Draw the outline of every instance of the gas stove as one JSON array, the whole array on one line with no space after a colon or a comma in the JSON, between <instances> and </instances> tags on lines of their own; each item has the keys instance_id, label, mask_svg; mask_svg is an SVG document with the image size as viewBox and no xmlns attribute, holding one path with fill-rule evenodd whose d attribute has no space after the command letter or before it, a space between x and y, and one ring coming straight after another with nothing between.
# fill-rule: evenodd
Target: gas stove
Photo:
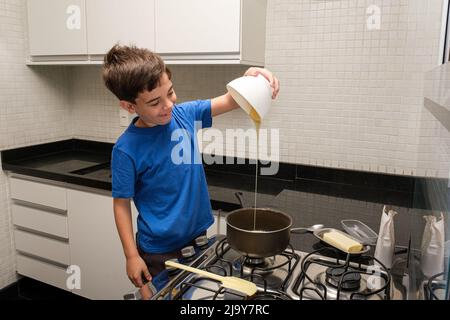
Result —
<instances>
[{"instance_id":1,"label":"gas stove","mask_svg":"<svg viewBox=\"0 0 450 320\"><path fill-rule=\"evenodd\" d=\"M208 247L197 254L195 258L189 262L177 261L194 267L224 276L234 276L254 282L259 290L254 296L249 297L235 291L221 287L220 282L190 272L169 270L170 278L169 282L153 296L152 300L319 300L339 300L362 299L388 300L399 295L394 292L396 286L391 286L391 276L388 270L372 256L366 255L356 256L343 254L339 250L329 247L324 247L309 253L297 251L290 245L281 253L275 256L261 259L252 259L242 255L230 247L225 236L219 235L210 239Z\"/></svg>"}]
</instances>

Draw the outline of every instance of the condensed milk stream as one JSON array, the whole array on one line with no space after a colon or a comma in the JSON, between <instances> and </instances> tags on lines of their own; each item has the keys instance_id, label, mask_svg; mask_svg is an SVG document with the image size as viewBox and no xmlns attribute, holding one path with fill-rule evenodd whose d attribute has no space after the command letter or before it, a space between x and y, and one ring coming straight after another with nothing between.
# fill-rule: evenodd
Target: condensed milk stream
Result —
<instances>
[{"instance_id":1,"label":"condensed milk stream","mask_svg":"<svg viewBox=\"0 0 450 320\"><path fill-rule=\"evenodd\" d=\"M258 170L259 148L259 132L261 123L261 119L255 110L254 111L253 107L249 115L253 121L255 125L256 131L256 159L255 182L255 186L254 205L254 209L253 226L253 230L256 230L256 216L257 200L258 174Z\"/></svg>"}]
</instances>

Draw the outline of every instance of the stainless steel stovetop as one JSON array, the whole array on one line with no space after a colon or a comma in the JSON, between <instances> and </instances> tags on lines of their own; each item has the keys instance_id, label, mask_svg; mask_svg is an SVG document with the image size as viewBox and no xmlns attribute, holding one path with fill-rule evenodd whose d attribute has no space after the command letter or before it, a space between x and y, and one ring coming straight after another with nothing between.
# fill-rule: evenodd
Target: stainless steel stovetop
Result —
<instances>
[{"instance_id":1,"label":"stainless steel stovetop","mask_svg":"<svg viewBox=\"0 0 450 320\"><path fill-rule=\"evenodd\" d=\"M199 251L196 257L188 262L178 261L194 267L225 276L231 275L249 280L257 284L258 292L251 298L220 286L220 282L191 273L177 270L169 270L170 282L151 299L158 300L257 300L314 300L321 299L325 300L372 299L402 299L402 295L392 283L389 271L381 265L378 265L372 256L352 257L338 254L339 258L331 258L327 256L334 249L325 247L310 253L296 251L290 245L282 254L260 260L250 259L240 254L229 246L225 236L220 235L210 241L211 245L207 248Z\"/></svg>"}]
</instances>

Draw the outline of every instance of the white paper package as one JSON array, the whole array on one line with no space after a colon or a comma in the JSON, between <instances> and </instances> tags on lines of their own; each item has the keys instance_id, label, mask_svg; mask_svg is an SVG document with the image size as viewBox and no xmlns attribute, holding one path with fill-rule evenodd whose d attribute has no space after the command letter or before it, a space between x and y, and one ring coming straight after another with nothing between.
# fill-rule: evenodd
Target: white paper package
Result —
<instances>
[{"instance_id":1,"label":"white paper package","mask_svg":"<svg viewBox=\"0 0 450 320\"><path fill-rule=\"evenodd\" d=\"M394 216L398 213L396 211L392 210L387 211L386 206L384 206L383 209L382 214L376 247L375 252L375 258L379 260L385 267L390 268L392 267L393 258L395 246Z\"/></svg>"},{"instance_id":2,"label":"white paper package","mask_svg":"<svg viewBox=\"0 0 450 320\"><path fill-rule=\"evenodd\" d=\"M423 274L428 278L438 274L444 272L444 261L445 243L444 220L442 212L441 212L439 221L437 217L432 215L428 215L423 217L426 221L423 234L421 248L421 266Z\"/></svg>"}]
</instances>

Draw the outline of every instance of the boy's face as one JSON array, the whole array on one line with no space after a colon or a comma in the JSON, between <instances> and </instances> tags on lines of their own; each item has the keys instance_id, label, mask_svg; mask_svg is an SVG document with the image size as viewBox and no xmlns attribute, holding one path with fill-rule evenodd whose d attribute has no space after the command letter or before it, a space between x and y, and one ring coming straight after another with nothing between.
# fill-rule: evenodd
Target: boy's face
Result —
<instances>
[{"instance_id":1,"label":"boy's face","mask_svg":"<svg viewBox=\"0 0 450 320\"><path fill-rule=\"evenodd\" d=\"M120 101L121 107L132 113L136 113L139 117L139 119L135 124L139 127L150 127L158 125L164 125L170 122L172 115L172 110L177 98L171 81L165 72L160 79L159 85L151 91L144 91L138 94L138 96L135 100L135 104L125 101Z\"/></svg>"}]
</instances>

